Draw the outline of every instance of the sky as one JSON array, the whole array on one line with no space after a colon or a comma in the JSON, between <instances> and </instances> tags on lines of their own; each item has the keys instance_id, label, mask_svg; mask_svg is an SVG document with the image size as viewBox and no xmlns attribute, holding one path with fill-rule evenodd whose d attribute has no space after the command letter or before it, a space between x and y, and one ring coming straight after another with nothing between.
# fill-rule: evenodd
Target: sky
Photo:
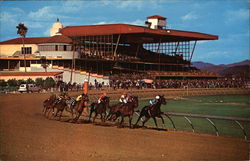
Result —
<instances>
[{"instance_id":1,"label":"sky","mask_svg":"<svg viewBox=\"0 0 250 161\"><path fill-rule=\"evenodd\" d=\"M49 37L49 30L58 17L63 26L91 25L98 24L110 24L121 23L145 26L146 17L154 15L159 15L167 18L167 28L172 29L205 33L219 36L219 40L207 41L199 41L196 46L195 52L192 61L201 61L216 64L228 64L245 60L250 59L249 50L249 10L250 0L165 0L147 0L149 1L137 0L128 1L114 0L110 1L106 0L96 0L92 1L88 0L48 1L0 1L0 41L3 41L19 37L16 27L20 22L25 24L28 29L27 37Z\"/></svg>"}]
</instances>

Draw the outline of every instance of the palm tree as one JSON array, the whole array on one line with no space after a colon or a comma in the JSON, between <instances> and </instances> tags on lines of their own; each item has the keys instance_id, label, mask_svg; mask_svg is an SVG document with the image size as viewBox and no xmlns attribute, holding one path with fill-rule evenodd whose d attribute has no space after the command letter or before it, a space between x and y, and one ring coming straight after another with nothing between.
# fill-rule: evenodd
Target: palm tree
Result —
<instances>
[{"instance_id":1,"label":"palm tree","mask_svg":"<svg viewBox=\"0 0 250 161\"><path fill-rule=\"evenodd\" d=\"M24 24L20 23L19 22L18 26L15 27L18 29L17 34L18 34L22 37L23 47L22 53L24 56L24 60L25 72L27 72L26 67L26 59L25 52L24 43L24 39L28 30L28 29Z\"/></svg>"}]
</instances>

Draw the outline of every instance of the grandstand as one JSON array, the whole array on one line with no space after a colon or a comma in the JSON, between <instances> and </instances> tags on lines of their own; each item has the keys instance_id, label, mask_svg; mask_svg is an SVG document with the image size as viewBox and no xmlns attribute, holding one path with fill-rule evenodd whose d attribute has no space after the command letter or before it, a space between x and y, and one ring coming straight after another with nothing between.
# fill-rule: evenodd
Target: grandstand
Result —
<instances>
[{"instance_id":1,"label":"grandstand","mask_svg":"<svg viewBox=\"0 0 250 161\"><path fill-rule=\"evenodd\" d=\"M48 48L47 44L51 42L50 46L61 41L62 37L65 39L69 38L73 41L67 41L66 51L71 50L72 58L66 57L57 57L51 58L47 57L47 61L52 68L59 70L64 70L75 74L99 78L104 78L106 80L113 75L123 73L131 73L142 74L154 79L160 78L164 79L173 78L183 79L184 78L194 79L207 78L217 78L218 74L211 72L202 72L191 66L191 62L196 47L197 41L210 40L217 40L218 36L195 32L175 30L166 28L166 18L156 15L147 18L146 24L149 26L139 26L127 24L113 24L97 25L75 26L67 26L59 30L61 35L57 35L57 39L50 38L51 41L47 41L42 44L38 44L38 50L33 58L28 58L31 65L33 61L37 64L42 64L42 59L38 54L43 52L43 50ZM82 79L72 78L72 74L67 74L67 81L74 82L78 80L82 82ZM16 58L1 58L1 61L5 60L5 65L14 64L7 60L10 59L17 62ZM59 43L56 48L58 53L60 45ZM63 53L64 46L62 46L62 51ZM71 47L68 47L70 43Z\"/></svg>"}]
</instances>

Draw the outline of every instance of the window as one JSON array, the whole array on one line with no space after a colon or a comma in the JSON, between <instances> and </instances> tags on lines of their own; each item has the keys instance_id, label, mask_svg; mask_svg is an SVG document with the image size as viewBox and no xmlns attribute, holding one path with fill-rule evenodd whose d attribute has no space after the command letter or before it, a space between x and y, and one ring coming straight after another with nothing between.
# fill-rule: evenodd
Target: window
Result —
<instances>
[{"instance_id":1,"label":"window","mask_svg":"<svg viewBox=\"0 0 250 161\"><path fill-rule=\"evenodd\" d=\"M32 48L30 47L22 47L22 54L32 54Z\"/></svg>"},{"instance_id":2,"label":"window","mask_svg":"<svg viewBox=\"0 0 250 161\"><path fill-rule=\"evenodd\" d=\"M55 51L58 51L58 45L55 45Z\"/></svg>"},{"instance_id":3,"label":"window","mask_svg":"<svg viewBox=\"0 0 250 161\"><path fill-rule=\"evenodd\" d=\"M67 45L64 45L64 51L67 51Z\"/></svg>"}]
</instances>

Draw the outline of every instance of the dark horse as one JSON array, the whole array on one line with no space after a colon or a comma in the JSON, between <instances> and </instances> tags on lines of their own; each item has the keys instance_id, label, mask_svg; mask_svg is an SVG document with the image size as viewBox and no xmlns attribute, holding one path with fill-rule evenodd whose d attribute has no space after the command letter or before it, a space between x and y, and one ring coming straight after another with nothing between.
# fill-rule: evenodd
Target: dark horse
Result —
<instances>
[{"instance_id":1,"label":"dark horse","mask_svg":"<svg viewBox=\"0 0 250 161\"><path fill-rule=\"evenodd\" d=\"M76 102L75 106L73 107L76 114L76 116L73 120L76 122L80 117L82 113L85 106L85 102L88 102L89 100L88 95L84 94L83 95L80 101Z\"/></svg>"},{"instance_id":2,"label":"dark horse","mask_svg":"<svg viewBox=\"0 0 250 161\"><path fill-rule=\"evenodd\" d=\"M101 102L99 103L95 103L95 102L91 104L90 109L89 122L91 118L93 112L95 112L95 115L93 119L93 123L94 123L96 118L98 114L100 114L102 122L105 122L106 112L107 108L109 108L109 104L110 100L109 97L105 96ZM104 117L103 115L104 113Z\"/></svg>"},{"instance_id":3,"label":"dark horse","mask_svg":"<svg viewBox=\"0 0 250 161\"><path fill-rule=\"evenodd\" d=\"M140 115L135 125L136 127L137 125L137 124L142 117L145 116L145 120L143 122L143 126L144 128L144 124L152 117L154 120L156 127L158 128L157 122L156 121L156 117L157 117L161 118L163 125L164 123L164 121L161 115L165 113L161 112L161 109L160 108L162 104L165 105L166 105L166 102L167 104L165 97L164 99L164 95L162 95L156 104L152 105L146 106L141 110Z\"/></svg>"},{"instance_id":4,"label":"dark horse","mask_svg":"<svg viewBox=\"0 0 250 161\"><path fill-rule=\"evenodd\" d=\"M115 114L116 116L115 120L116 118L117 120L117 117L121 116L120 126L122 126L122 125L124 121L124 117L128 117L129 119L129 126L131 129L132 118L134 113L134 109L138 107L138 96L131 96L131 102L125 103L127 104L123 103L122 104L120 103L111 107L109 115L111 116Z\"/></svg>"},{"instance_id":5,"label":"dark horse","mask_svg":"<svg viewBox=\"0 0 250 161\"><path fill-rule=\"evenodd\" d=\"M50 97L43 102L43 108L44 106L42 113L43 111L43 113L46 117L46 113L48 112L48 110L53 108L55 102L57 97L56 98L56 94L52 94ZM54 113L54 110L53 111Z\"/></svg>"}]
</instances>

